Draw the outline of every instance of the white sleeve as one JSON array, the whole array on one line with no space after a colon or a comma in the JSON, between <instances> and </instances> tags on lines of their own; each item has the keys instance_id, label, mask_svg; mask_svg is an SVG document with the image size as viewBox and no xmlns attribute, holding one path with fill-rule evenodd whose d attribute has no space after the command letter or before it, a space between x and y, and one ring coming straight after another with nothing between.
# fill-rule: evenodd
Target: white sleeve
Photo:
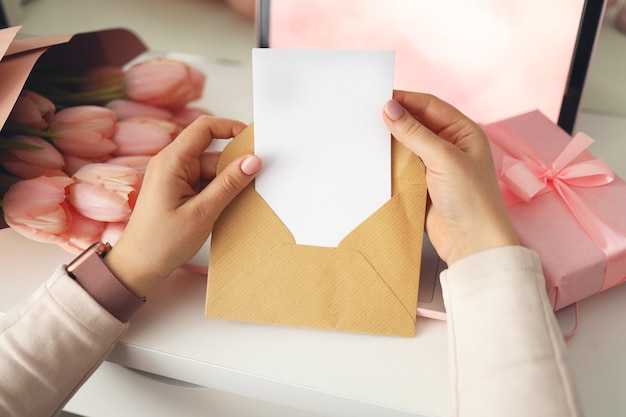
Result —
<instances>
[{"instance_id":1,"label":"white sleeve","mask_svg":"<svg viewBox=\"0 0 626 417\"><path fill-rule=\"evenodd\" d=\"M66 274L64 267L60 268L29 297L6 313L0 320L0 415L5 416L39 417L56 415L75 392L103 361L127 328L127 324L117 320L95 301L83 288Z\"/></svg>"},{"instance_id":2,"label":"white sleeve","mask_svg":"<svg viewBox=\"0 0 626 417\"><path fill-rule=\"evenodd\" d=\"M447 313L453 408L454 416L498 416L569 417L582 415L574 380L568 361L564 340L547 297L540 261L536 253L522 247L512 246L480 252L457 261L440 275Z\"/></svg>"}]
</instances>

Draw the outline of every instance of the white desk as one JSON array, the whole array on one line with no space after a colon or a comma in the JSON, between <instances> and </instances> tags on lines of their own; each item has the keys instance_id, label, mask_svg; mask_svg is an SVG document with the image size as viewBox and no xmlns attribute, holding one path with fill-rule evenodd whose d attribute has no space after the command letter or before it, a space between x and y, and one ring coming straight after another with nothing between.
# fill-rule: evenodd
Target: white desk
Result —
<instances>
[{"instance_id":1,"label":"white desk","mask_svg":"<svg viewBox=\"0 0 626 417\"><path fill-rule=\"evenodd\" d=\"M205 277L179 271L151 294L149 304L136 316L130 329L108 359L68 405L67 410L90 416L264 416L449 416L449 398L445 323L426 319L417 319L417 337L409 339L371 336L213 320L203 317ZM252 24L230 14L219 2L206 0L172 2L147 0L92 2L65 0L36 0L26 6L23 32L41 34L85 31L118 26L135 28L153 49L178 51L244 62L233 70L244 72L254 40ZM623 389L626 385L626 334L623 330L626 314L626 284L580 302L579 332L567 344L587 416L611 416L623 414L626 404ZM590 77L588 106L579 119L577 130L583 130L599 140L590 150L608 161L618 174L626 178L626 125L624 102L611 86L615 82L626 83L625 71L618 71L626 55L610 52L626 46L612 30L609 47L599 48ZM53 246L36 244L5 230L0 231L0 257L4 274L0 277L0 312L5 312L14 302L32 291L60 263L72 257ZM209 90L209 97L224 98L220 89L229 90L228 85ZM150 377L129 370L117 364L159 375ZM607 79L607 74L621 74L622 79ZM239 117L250 122L250 114ZM36 252L37 263L29 257Z\"/></svg>"}]
</instances>

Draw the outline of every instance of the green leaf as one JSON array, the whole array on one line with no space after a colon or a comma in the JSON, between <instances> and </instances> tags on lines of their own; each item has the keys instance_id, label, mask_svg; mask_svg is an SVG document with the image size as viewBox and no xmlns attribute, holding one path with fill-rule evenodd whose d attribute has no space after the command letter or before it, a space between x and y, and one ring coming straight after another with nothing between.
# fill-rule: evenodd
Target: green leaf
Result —
<instances>
[{"instance_id":1,"label":"green leaf","mask_svg":"<svg viewBox=\"0 0 626 417\"><path fill-rule=\"evenodd\" d=\"M35 136L43 138L56 138L59 136L49 132L31 128L26 126L21 125L10 121L7 121L1 131L6 134L13 135L23 134L24 135Z\"/></svg>"},{"instance_id":2,"label":"green leaf","mask_svg":"<svg viewBox=\"0 0 626 417\"><path fill-rule=\"evenodd\" d=\"M0 137L0 149L26 149L43 150L44 148L40 146L28 144L10 140L10 139Z\"/></svg>"}]
</instances>

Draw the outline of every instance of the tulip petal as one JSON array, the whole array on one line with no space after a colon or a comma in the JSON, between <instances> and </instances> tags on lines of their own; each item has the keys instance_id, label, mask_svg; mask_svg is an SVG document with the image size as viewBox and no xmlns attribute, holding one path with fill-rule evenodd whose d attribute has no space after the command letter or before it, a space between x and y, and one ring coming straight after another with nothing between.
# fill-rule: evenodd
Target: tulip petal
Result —
<instances>
[{"instance_id":1,"label":"tulip petal","mask_svg":"<svg viewBox=\"0 0 626 417\"><path fill-rule=\"evenodd\" d=\"M107 222L118 222L128 220L132 211L128 204L128 200L114 191L109 190L102 185L82 184L75 184L70 189L68 199L73 208L81 214L92 219Z\"/></svg>"},{"instance_id":2,"label":"tulip petal","mask_svg":"<svg viewBox=\"0 0 626 417\"><path fill-rule=\"evenodd\" d=\"M28 178L37 176L47 169L62 169L65 162L61 153L47 141L38 137L33 136L17 135L10 139L16 142L23 143L39 147L41 149L10 149L3 152L7 160L1 164L11 173L24 178Z\"/></svg>"},{"instance_id":3,"label":"tulip petal","mask_svg":"<svg viewBox=\"0 0 626 417\"><path fill-rule=\"evenodd\" d=\"M62 234L69 228L71 221L71 214L66 202L66 187L74 181L67 177L49 177L41 176L28 180L20 181L12 186L4 195L3 206L6 223L20 233L34 240L45 242L56 243L64 241Z\"/></svg>"},{"instance_id":4,"label":"tulip petal","mask_svg":"<svg viewBox=\"0 0 626 417\"><path fill-rule=\"evenodd\" d=\"M167 58L153 58L133 65L126 72L124 89L128 97L133 100L170 109L177 109L183 107L191 101L199 98L202 94L206 77L203 73L185 62Z\"/></svg>"},{"instance_id":5,"label":"tulip petal","mask_svg":"<svg viewBox=\"0 0 626 417\"><path fill-rule=\"evenodd\" d=\"M75 156L85 158L97 158L109 155L116 150L117 146L113 141L103 136L99 133L95 131L77 130L64 130L57 133L57 137L52 139L56 147L64 153Z\"/></svg>"},{"instance_id":6,"label":"tulip petal","mask_svg":"<svg viewBox=\"0 0 626 417\"><path fill-rule=\"evenodd\" d=\"M117 124L113 139L117 147L113 154L120 156L144 155L151 156L155 155L168 145L182 129L172 121L150 118L135 118L122 121Z\"/></svg>"}]
</instances>

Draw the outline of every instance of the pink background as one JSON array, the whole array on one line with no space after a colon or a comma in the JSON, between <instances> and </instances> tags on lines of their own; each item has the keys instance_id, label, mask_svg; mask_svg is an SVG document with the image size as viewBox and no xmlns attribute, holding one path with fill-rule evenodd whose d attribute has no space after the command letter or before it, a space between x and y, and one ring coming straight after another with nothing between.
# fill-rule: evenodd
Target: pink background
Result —
<instances>
[{"instance_id":1,"label":"pink background","mask_svg":"<svg viewBox=\"0 0 626 417\"><path fill-rule=\"evenodd\" d=\"M270 31L270 47L279 47L396 49L395 88L432 93L452 103L478 122L487 123L536 109L540 110L556 123L558 118L584 0L379 0L271 0Z\"/></svg>"}]
</instances>

